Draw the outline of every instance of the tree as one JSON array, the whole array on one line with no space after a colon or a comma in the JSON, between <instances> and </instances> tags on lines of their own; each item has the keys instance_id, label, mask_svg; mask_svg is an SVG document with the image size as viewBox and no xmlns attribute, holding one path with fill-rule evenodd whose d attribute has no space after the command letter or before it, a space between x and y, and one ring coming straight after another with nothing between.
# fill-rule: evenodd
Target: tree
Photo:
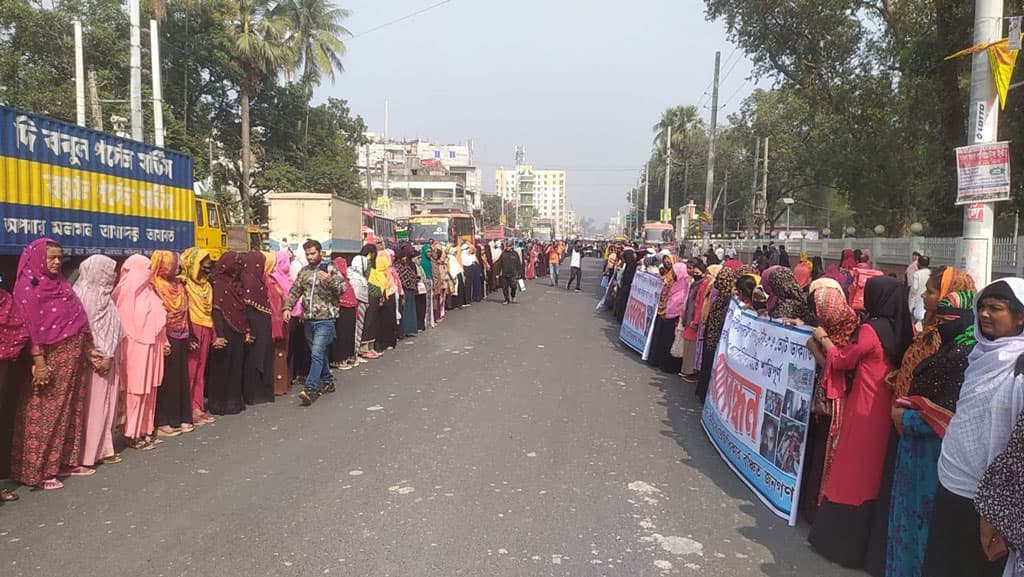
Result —
<instances>
[{"instance_id":1,"label":"tree","mask_svg":"<svg viewBox=\"0 0 1024 577\"><path fill-rule=\"evenodd\" d=\"M253 156L250 138L250 103L252 96L268 84L272 84L278 77L294 67L297 57L294 46L287 43L289 24L287 19L272 12L270 0L238 0L236 9L231 11L228 32L233 59L239 70L238 84L240 105L241 156L240 163L239 191L244 215L248 219L251 209L250 192Z\"/></svg>"}]
</instances>

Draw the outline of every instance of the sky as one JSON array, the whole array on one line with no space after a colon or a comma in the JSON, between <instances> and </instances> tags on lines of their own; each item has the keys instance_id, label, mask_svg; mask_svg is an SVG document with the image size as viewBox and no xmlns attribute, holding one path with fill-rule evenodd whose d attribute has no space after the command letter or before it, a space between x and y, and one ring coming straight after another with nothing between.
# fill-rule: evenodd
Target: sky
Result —
<instances>
[{"instance_id":1,"label":"sky","mask_svg":"<svg viewBox=\"0 0 1024 577\"><path fill-rule=\"evenodd\" d=\"M352 10L344 25L355 35L347 43L343 73L320 86L314 97L321 102L331 97L347 99L354 113L362 116L372 132L383 132L384 99L389 99L391 137L449 143L473 141L476 164L484 169L484 192L494 192L494 169L514 165L514 146L526 146L527 162L538 168L567 170L567 203L582 215L602 224L627 206L626 193L636 183L651 148L653 126L667 106L701 103L703 116L709 118L715 50L722 52L721 119L735 111L752 88L749 61L727 40L723 24L706 22L702 0L516 0L450 0L430 9L442 0L337 0L338 5ZM429 7L427 11L394 24L386 24ZM651 190L652 204L660 198Z\"/></svg>"}]
</instances>

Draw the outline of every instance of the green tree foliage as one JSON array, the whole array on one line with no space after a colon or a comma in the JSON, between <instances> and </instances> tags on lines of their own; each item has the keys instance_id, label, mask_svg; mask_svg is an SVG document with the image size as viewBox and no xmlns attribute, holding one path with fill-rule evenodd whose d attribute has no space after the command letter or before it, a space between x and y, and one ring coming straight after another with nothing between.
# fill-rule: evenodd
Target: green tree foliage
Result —
<instances>
[{"instance_id":1,"label":"green tree foliage","mask_svg":"<svg viewBox=\"0 0 1024 577\"><path fill-rule=\"evenodd\" d=\"M345 100L330 99L320 106L310 106L312 90L323 79L333 80L342 69L346 31L340 24L349 12L326 0L155 0L143 3L143 23L151 17L159 19L167 147L193 155L196 181L212 178L215 197L239 220L262 222L266 216L263 198L269 190L330 192L359 201L364 193L356 171L357 147L363 145L364 121L352 115ZM95 74L100 103L90 102L89 125L99 122L109 131L111 115L128 117L128 20L123 0L0 0L0 102L67 120L75 118L74 86L73 19L82 19L87 68ZM148 83L148 29L143 29L144 99L152 97ZM145 105L146 127L152 127L152 107ZM92 104L100 105L100 118L93 118Z\"/></svg>"}]
</instances>

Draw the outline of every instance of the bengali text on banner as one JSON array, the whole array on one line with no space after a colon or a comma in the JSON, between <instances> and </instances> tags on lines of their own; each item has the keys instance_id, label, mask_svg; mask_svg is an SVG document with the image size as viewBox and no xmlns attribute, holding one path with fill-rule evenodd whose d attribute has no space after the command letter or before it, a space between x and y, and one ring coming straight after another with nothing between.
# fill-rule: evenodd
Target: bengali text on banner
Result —
<instances>
[{"instance_id":1,"label":"bengali text on banner","mask_svg":"<svg viewBox=\"0 0 1024 577\"><path fill-rule=\"evenodd\" d=\"M663 285L661 278L655 275L638 270L634 278L620 331L620 338L626 345L640 353L644 360L648 359L650 343L653 333L653 326Z\"/></svg>"}]
</instances>

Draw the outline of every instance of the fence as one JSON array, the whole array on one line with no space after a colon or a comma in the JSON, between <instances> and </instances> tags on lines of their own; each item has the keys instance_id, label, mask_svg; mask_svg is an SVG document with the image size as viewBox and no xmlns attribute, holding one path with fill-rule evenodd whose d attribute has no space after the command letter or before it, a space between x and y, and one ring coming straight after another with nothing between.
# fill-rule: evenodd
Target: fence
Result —
<instances>
[{"instance_id":1,"label":"fence","mask_svg":"<svg viewBox=\"0 0 1024 577\"><path fill-rule=\"evenodd\" d=\"M893 267L906 266L910 261L912 253L916 251L929 257L933 266L953 265L962 266L958 261L962 239L958 237L942 238L913 237L908 238L856 238L812 240L795 238L784 243L793 255L799 251L828 260L836 261L840 259L842 250L857 248L870 249L875 265L887 265ZM1018 260L1018 255L1024 256L1024 238L1004 237L993 239L992 277L996 278L1010 276L1020 276L1024 261ZM740 252L749 255L766 241L753 239L725 241L712 239L713 244L731 244Z\"/></svg>"}]
</instances>

